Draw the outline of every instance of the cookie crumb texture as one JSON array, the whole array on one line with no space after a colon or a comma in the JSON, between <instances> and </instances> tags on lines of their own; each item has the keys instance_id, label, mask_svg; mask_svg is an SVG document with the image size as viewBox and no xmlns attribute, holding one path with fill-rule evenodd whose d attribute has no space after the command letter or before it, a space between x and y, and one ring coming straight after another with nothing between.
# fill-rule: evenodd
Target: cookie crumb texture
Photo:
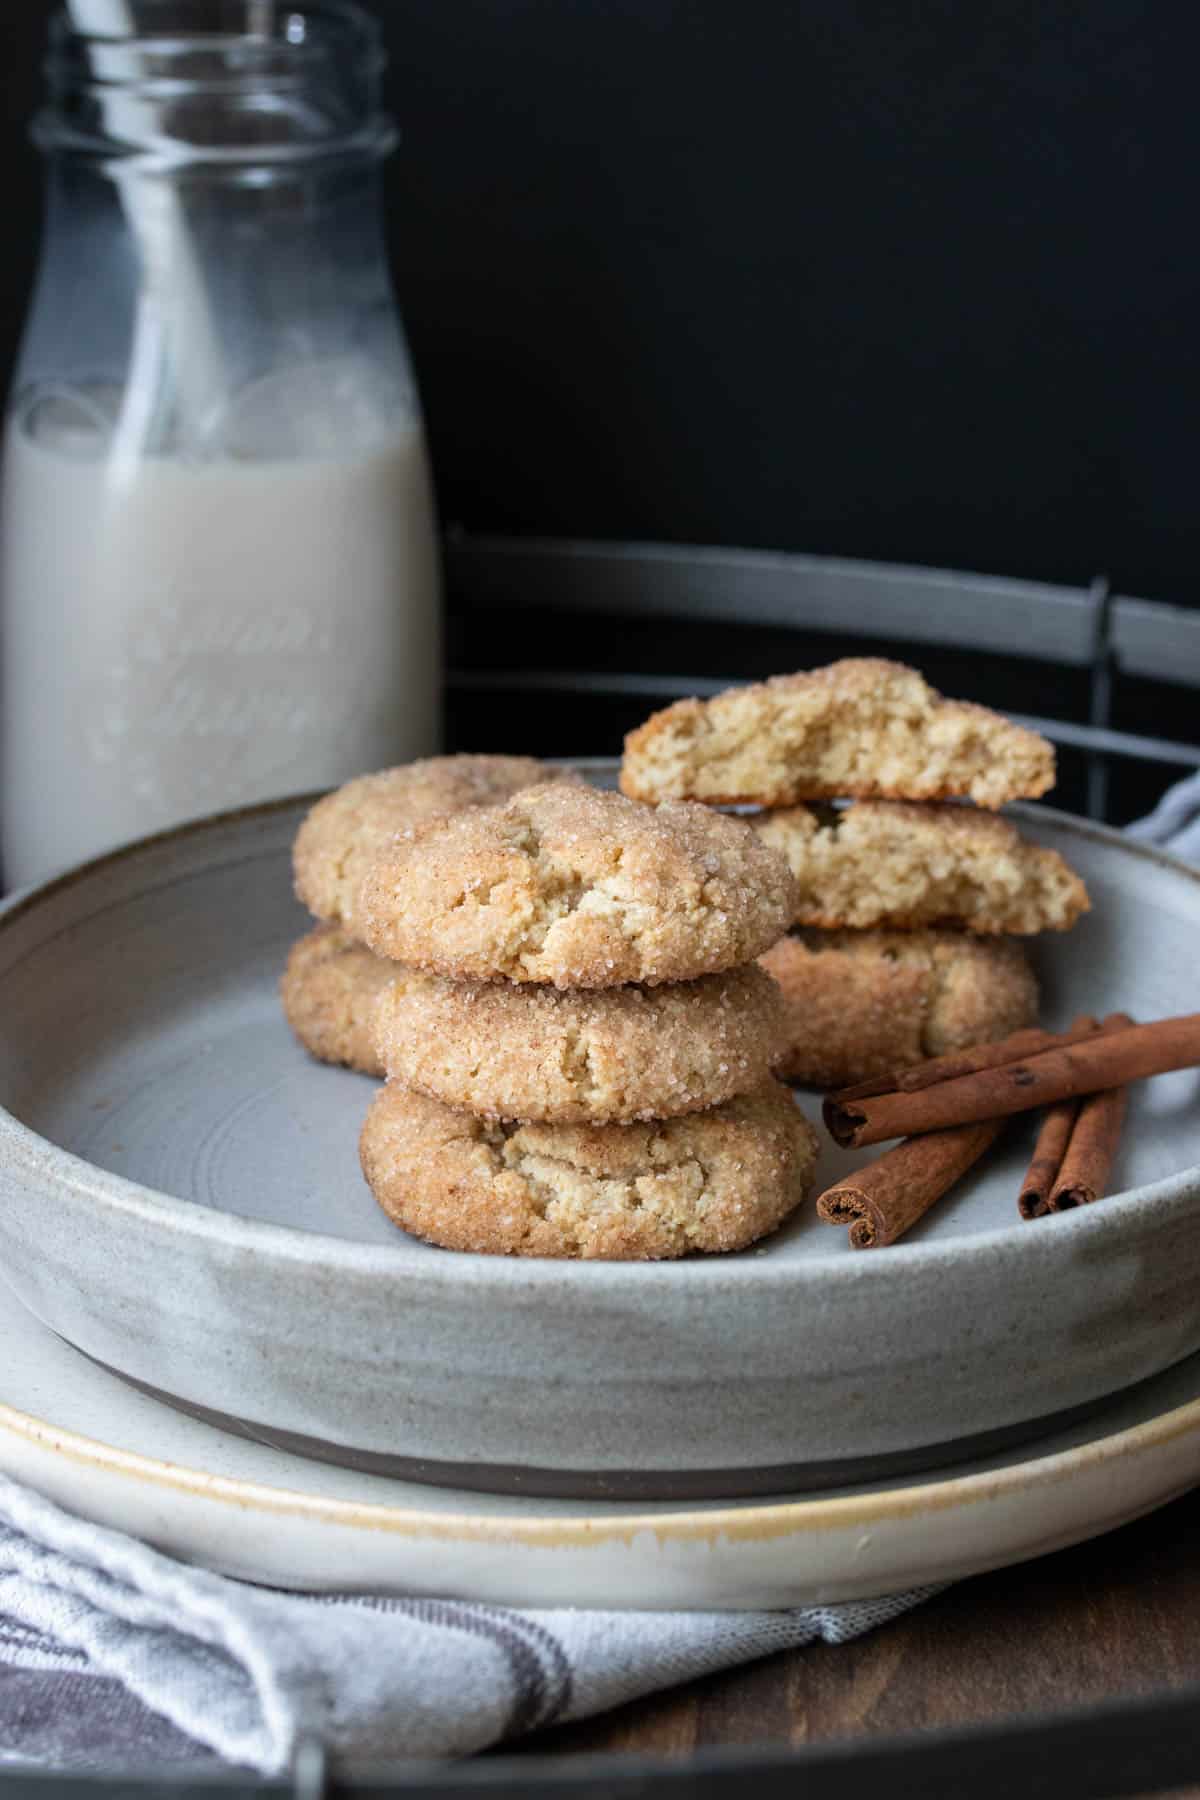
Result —
<instances>
[{"instance_id":1,"label":"cookie crumb texture","mask_svg":"<svg viewBox=\"0 0 1200 1800\"><path fill-rule=\"evenodd\" d=\"M762 814L751 821L759 835L784 855L797 879L800 895L795 923L826 928L960 926L975 934L1026 934L1069 929L1090 906L1084 883L1056 851L1024 842L1012 822L964 805L858 801L842 809L799 806Z\"/></svg>"},{"instance_id":2,"label":"cookie crumb texture","mask_svg":"<svg viewBox=\"0 0 1200 1800\"><path fill-rule=\"evenodd\" d=\"M360 932L373 949L389 958L453 978L547 983L564 989L684 981L750 961L775 940L795 916L795 882L783 858L743 822L688 803L651 809L617 794L564 785L548 785L520 792L504 805L475 809L399 838L378 858L362 886Z\"/></svg>"},{"instance_id":3,"label":"cookie crumb texture","mask_svg":"<svg viewBox=\"0 0 1200 1800\"><path fill-rule=\"evenodd\" d=\"M493 1254L611 1260L673 1259L693 1251L737 1251L777 1228L809 1192L817 1153L816 1135L781 1085L774 1082L710 1111L658 1123L588 1126L491 1124L389 1082L375 1097L363 1128L360 1149L364 1175L383 1210L405 1231L447 1249Z\"/></svg>"},{"instance_id":4,"label":"cookie crumb texture","mask_svg":"<svg viewBox=\"0 0 1200 1800\"><path fill-rule=\"evenodd\" d=\"M1041 796L1055 783L1054 751L1047 740L979 705L944 700L914 669L882 659L859 658L729 691L706 701L687 699L659 712L626 738L621 791L644 802L683 799L780 807L811 799L853 797L929 800L966 797L991 810L1017 798Z\"/></svg>"},{"instance_id":5,"label":"cookie crumb texture","mask_svg":"<svg viewBox=\"0 0 1200 1800\"><path fill-rule=\"evenodd\" d=\"M413 972L381 998L375 1015L376 1041L387 1075L430 1096L488 1118L567 1123L668 1118L710 1107L762 1085L783 1049L783 1002L777 985L755 964L725 973L653 988L627 987L570 992L528 984L459 982Z\"/></svg>"},{"instance_id":6,"label":"cookie crumb texture","mask_svg":"<svg viewBox=\"0 0 1200 1800\"><path fill-rule=\"evenodd\" d=\"M285 1016L300 1044L321 1062L344 1065L368 1075L383 1076L384 1070L376 1047L375 1008L384 992L404 976L402 971L383 961L336 926L323 925L309 932L292 947L281 982L281 997Z\"/></svg>"},{"instance_id":7,"label":"cookie crumb texture","mask_svg":"<svg viewBox=\"0 0 1200 1800\"><path fill-rule=\"evenodd\" d=\"M526 787L556 779L576 781L575 775L528 757L466 754L425 759L355 778L314 804L299 828L292 856L297 897L319 919L353 926L361 880L376 857L398 832L475 806L493 804Z\"/></svg>"},{"instance_id":8,"label":"cookie crumb texture","mask_svg":"<svg viewBox=\"0 0 1200 1800\"><path fill-rule=\"evenodd\" d=\"M1021 945L1009 939L980 939L949 931L884 932L829 932L800 930L779 941L760 961L781 986L787 1011L787 1049L779 1070L789 1080L820 1089L832 1089L895 1071L930 1057L1002 1037L1037 1021L1037 983Z\"/></svg>"}]
</instances>

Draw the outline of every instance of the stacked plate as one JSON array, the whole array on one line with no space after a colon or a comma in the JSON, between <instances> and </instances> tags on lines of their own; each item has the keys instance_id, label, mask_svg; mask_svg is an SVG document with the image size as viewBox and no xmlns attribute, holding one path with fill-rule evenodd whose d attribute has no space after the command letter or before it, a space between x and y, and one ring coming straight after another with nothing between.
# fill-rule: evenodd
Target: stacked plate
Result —
<instances>
[{"instance_id":1,"label":"stacked plate","mask_svg":"<svg viewBox=\"0 0 1200 1800\"><path fill-rule=\"evenodd\" d=\"M305 802L253 810L146 841L12 903L0 916L0 1263L17 1296L71 1351L13 1309L0 1374L0 1463L78 1507L146 1531L148 1469L183 1457L202 1486L219 1475L313 1504L436 1519L439 1544L456 1543L454 1521L491 1521L509 1546L537 1536L556 1578L528 1569L525 1585L498 1592L495 1578L450 1551L360 1564L364 1585L421 1585L523 1600L627 1596L639 1604L763 1604L761 1544L769 1541L773 1604L875 1590L1012 1558L1097 1530L1200 1479L1200 1425L1147 1426L1200 1391L1184 1361L1200 1348L1200 1123L1194 1071L1143 1084L1135 1094L1114 1196L1092 1209L1023 1225L1014 1203L1028 1148L1023 1133L895 1249L862 1256L806 1214L749 1254L659 1265L547 1263L450 1255L406 1239L376 1209L355 1160L365 1078L311 1065L282 1022L276 988L288 947L305 923L291 894L289 848ZM1200 915L1200 876L1179 864L1052 811L1016 808L1025 836L1061 850L1089 883L1093 914L1041 954L1049 1022L1122 1008L1144 1018L1200 1008L1200 975L1191 952ZM968 1458L980 1480L1034 1495L1050 1453L1087 1459L1132 1429L1117 1458L1140 1474L1131 1485L1101 1479L1074 1508L1007 1536L914 1531L927 1505L958 1507ZM159 1542L240 1572L309 1585L321 1560L264 1531L241 1562L163 1505L177 1471L148 1513ZM575 1529L633 1551L639 1520L651 1527L664 1579L569 1574L565 1547ZM842 1549L798 1553L844 1507ZM894 1563L870 1547L885 1516L902 1526ZM824 1187L859 1160L828 1149L817 1175ZM347 1579L346 1557L329 1556L328 1579ZM956 1470L912 1486L914 1470ZM143 1508L120 1511L131 1481ZM179 1419L165 1399L207 1421ZM481 1504L468 1490L511 1497Z\"/></svg>"}]
</instances>

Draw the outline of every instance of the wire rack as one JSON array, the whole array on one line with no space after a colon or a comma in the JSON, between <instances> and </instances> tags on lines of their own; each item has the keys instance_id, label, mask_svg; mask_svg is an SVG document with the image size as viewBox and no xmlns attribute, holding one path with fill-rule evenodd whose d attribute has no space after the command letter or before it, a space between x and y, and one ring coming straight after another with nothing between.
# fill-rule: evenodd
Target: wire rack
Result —
<instances>
[{"instance_id":1,"label":"wire rack","mask_svg":"<svg viewBox=\"0 0 1200 1800\"><path fill-rule=\"evenodd\" d=\"M570 615L607 624L606 650L637 621L674 621L681 653L687 650L686 626L702 623L778 629L829 636L1012 657L1079 674L1086 684L1085 720L1003 710L1086 758L1085 810L1093 818L1108 817L1110 771L1115 760L1135 759L1177 774L1200 766L1200 747L1186 741L1114 729L1114 708L1122 682L1164 682L1181 689L1200 687L1200 611L1114 593L1100 576L1080 588L1011 580L934 569L748 550L641 543L475 536L457 530L448 535L447 563L452 604L459 620L483 621L521 614ZM450 694L563 695L638 698L645 704L718 691L738 678L725 674L632 671L610 667L479 666L462 658L450 669ZM580 646L597 645L595 630L577 633Z\"/></svg>"}]
</instances>

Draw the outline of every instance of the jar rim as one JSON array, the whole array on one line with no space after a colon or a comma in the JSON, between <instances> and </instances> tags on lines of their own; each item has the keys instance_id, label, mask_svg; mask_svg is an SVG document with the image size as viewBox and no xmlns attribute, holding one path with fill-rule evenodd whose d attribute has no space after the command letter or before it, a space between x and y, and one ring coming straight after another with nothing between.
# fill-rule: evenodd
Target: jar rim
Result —
<instances>
[{"instance_id":1,"label":"jar rim","mask_svg":"<svg viewBox=\"0 0 1200 1800\"><path fill-rule=\"evenodd\" d=\"M287 164L330 156L381 156L395 144L395 128L381 109L380 84L387 60L379 22L352 0L121 0L121 13L131 21L128 32L81 30L64 8L52 18L45 68L50 97L33 125L38 146L175 168L182 164Z\"/></svg>"},{"instance_id":2,"label":"jar rim","mask_svg":"<svg viewBox=\"0 0 1200 1800\"><path fill-rule=\"evenodd\" d=\"M161 49L230 46L282 47L290 58L299 60L326 52L321 36L332 24L348 28L367 52L382 45L382 30L378 21L356 0L232 0L120 0L124 10L133 18L135 29L112 32L80 28L63 3L49 18L50 55L72 42L92 44L133 44ZM206 23L189 27L179 22L191 16ZM244 28L232 30L231 23L240 15ZM223 21L215 29L212 20Z\"/></svg>"}]
</instances>

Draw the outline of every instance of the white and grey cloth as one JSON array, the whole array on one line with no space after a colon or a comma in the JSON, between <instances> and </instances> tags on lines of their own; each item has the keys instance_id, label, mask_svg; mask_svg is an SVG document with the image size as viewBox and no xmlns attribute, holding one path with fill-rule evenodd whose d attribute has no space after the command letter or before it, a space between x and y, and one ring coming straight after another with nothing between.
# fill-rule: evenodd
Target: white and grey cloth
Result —
<instances>
[{"instance_id":1,"label":"white and grey cloth","mask_svg":"<svg viewBox=\"0 0 1200 1800\"><path fill-rule=\"evenodd\" d=\"M1158 846L1188 861L1200 862L1200 771L1174 784L1165 794L1151 813L1126 828L1127 834L1136 841Z\"/></svg>"},{"instance_id":2,"label":"white and grey cloth","mask_svg":"<svg viewBox=\"0 0 1200 1800\"><path fill-rule=\"evenodd\" d=\"M0 1476L0 1763L164 1769L218 1761L272 1774L286 1767L299 1736L316 1735L345 1766L469 1752L783 1649L843 1642L895 1617L936 1590L924 1589L869 1602L768 1612L647 1613L507 1609L446 1599L291 1595L236 1582L186 1566L119 1534L87 1524ZM1178 783L1131 835L1200 861L1200 779Z\"/></svg>"},{"instance_id":3,"label":"white and grey cloth","mask_svg":"<svg viewBox=\"0 0 1200 1800\"><path fill-rule=\"evenodd\" d=\"M637 1613L584 1610L517 1610L449 1600L346 1595L306 1597L267 1590L191 1568L117 1533L84 1522L0 1476L0 1756L56 1763L163 1767L213 1757L269 1774L286 1767L299 1736L317 1736L341 1765L377 1765L404 1758L465 1754L552 1723L578 1718L656 1689L812 1641L842 1642L892 1618L934 1590L926 1589L877 1601L774 1612Z\"/></svg>"}]
</instances>

